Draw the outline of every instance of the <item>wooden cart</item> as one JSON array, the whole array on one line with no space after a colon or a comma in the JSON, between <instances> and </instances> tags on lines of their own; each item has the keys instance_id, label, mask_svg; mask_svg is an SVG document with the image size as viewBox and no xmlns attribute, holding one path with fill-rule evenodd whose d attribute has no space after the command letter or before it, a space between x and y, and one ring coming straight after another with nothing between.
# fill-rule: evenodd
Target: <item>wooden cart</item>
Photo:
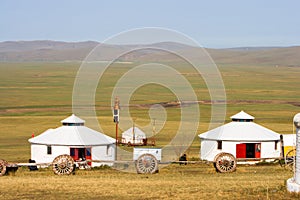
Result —
<instances>
[{"instance_id":1,"label":"wooden cart","mask_svg":"<svg viewBox=\"0 0 300 200\"><path fill-rule=\"evenodd\" d=\"M52 166L53 172L58 175L68 175L74 172L76 166L74 161L72 157L70 155L64 154L65 155L60 155L55 158L52 163L8 163L8 162L4 160L0 160L0 176L2 176L6 174L7 172L11 170L15 171L19 168L17 167L26 166L28 167L33 166ZM79 162L80 165L83 162Z\"/></svg>"},{"instance_id":2,"label":"wooden cart","mask_svg":"<svg viewBox=\"0 0 300 200\"><path fill-rule=\"evenodd\" d=\"M0 176L5 175L9 170L17 171L18 167L27 166L27 167L34 166L45 166L52 167L54 174L59 175L69 175L74 173L76 166L80 166L86 169L90 169L90 166L86 163L91 162L104 162L106 161L90 160L82 161L78 162L77 160L76 163L70 155L64 154L65 155L60 155L55 158L52 163L9 163L4 160L0 160ZM149 153L146 153L139 156L136 160L132 161L125 161L127 162L133 162L135 166L137 174L146 174L146 173L150 174L157 173L159 168L158 169L159 164L180 163L183 161L173 161L162 163L159 162L155 156ZM215 166L218 171L223 173L235 171L236 167L236 161L235 157L230 154L226 153L220 153L216 158L215 162ZM123 163L124 161L108 161L115 163ZM193 163L197 163L199 161L193 161ZM185 164L190 161L184 161Z\"/></svg>"}]
</instances>

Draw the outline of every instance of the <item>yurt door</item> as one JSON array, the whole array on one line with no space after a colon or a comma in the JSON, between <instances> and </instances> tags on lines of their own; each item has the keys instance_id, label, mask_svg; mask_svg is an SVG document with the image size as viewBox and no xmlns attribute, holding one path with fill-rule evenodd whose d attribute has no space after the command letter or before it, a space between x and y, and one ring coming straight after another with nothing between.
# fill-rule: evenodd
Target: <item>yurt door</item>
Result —
<instances>
[{"instance_id":1,"label":"yurt door","mask_svg":"<svg viewBox=\"0 0 300 200\"><path fill-rule=\"evenodd\" d=\"M85 151L85 156L86 160L91 160L92 159L91 154L91 148L86 148ZM89 163L87 164L91 166L91 162L87 162Z\"/></svg>"},{"instance_id":2,"label":"yurt door","mask_svg":"<svg viewBox=\"0 0 300 200\"><path fill-rule=\"evenodd\" d=\"M246 158L246 144L242 143L243 144L236 144L236 158Z\"/></svg>"},{"instance_id":3,"label":"yurt door","mask_svg":"<svg viewBox=\"0 0 300 200\"><path fill-rule=\"evenodd\" d=\"M262 144L259 143L255 144L255 158L261 158L261 145Z\"/></svg>"},{"instance_id":4,"label":"yurt door","mask_svg":"<svg viewBox=\"0 0 300 200\"><path fill-rule=\"evenodd\" d=\"M72 158L76 161L81 159L84 160L90 160L92 159L91 152L91 148L70 148L70 154ZM92 165L90 164L92 163L88 162L89 165Z\"/></svg>"},{"instance_id":5,"label":"yurt door","mask_svg":"<svg viewBox=\"0 0 300 200\"><path fill-rule=\"evenodd\" d=\"M70 155L76 162L79 158L79 153L78 148L70 148Z\"/></svg>"}]
</instances>

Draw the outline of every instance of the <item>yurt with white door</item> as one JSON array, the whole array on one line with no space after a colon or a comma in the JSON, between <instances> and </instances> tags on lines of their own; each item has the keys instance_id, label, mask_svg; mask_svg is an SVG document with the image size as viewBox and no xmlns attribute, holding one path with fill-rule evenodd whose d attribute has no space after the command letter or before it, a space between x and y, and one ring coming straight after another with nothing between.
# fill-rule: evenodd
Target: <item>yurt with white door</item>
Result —
<instances>
[{"instance_id":1,"label":"yurt with white door","mask_svg":"<svg viewBox=\"0 0 300 200\"><path fill-rule=\"evenodd\" d=\"M146 135L142 130L135 126L133 127L132 127L122 133L122 144L135 145L142 145L146 143Z\"/></svg>"},{"instance_id":2,"label":"yurt with white door","mask_svg":"<svg viewBox=\"0 0 300 200\"><path fill-rule=\"evenodd\" d=\"M245 160L250 159L257 160L271 158L279 158L281 153L280 144L280 134L277 133L253 122L254 117L242 111L231 117L232 122L228 123L224 125L208 131L199 135L201 142L201 146L200 155L201 159L211 161L215 161L215 158L218 154L223 152L232 154L238 160Z\"/></svg>"},{"instance_id":3,"label":"yurt with white door","mask_svg":"<svg viewBox=\"0 0 300 200\"><path fill-rule=\"evenodd\" d=\"M81 119L73 114L69 117L61 121L62 126L54 129L49 129L39 135L28 140L31 144L31 159L36 161L38 163L51 163L55 157L63 154L67 154L71 156L75 161L84 159L87 160L92 160L115 161L115 139L112 138L102 133L96 131L84 126L85 121ZM104 165L113 165L110 163L87 162L93 167Z\"/></svg>"}]
</instances>

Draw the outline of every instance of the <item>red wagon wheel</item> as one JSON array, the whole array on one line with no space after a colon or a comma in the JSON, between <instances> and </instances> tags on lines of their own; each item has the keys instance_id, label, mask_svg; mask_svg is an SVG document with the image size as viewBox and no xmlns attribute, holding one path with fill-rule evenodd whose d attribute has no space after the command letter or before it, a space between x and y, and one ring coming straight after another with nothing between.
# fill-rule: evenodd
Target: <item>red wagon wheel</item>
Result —
<instances>
[{"instance_id":1,"label":"red wagon wheel","mask_svg":"<svg viewBox=\"0 0 300 200\"><path fill-rule=\"evenodd\" d=\"M7 162L4 160L0 160L0 176L3 176L6 172L6 166Z\"/></svg>"},{"instance_id":2,"label":"red wagon wheel","mask_svg":"<svg viewBox=\"0 0 300 200\"><path fill-rule=\"evenodd\" d=\"M151 154L143 154L137 159L136 164L137 173L151 173L149 174L157 173L158 171L158 162L156 158Z\"/></svg>"},{"instance_id":3,"label":"red wagon wheel","mask_svg":"<svg viewBox=\"0 0 300 200\"><path fill-rule=\"evenodd\" d=\"M232 172L236 170L236 160L234 156L232 154L228 153L219 153L215 158L215 166L217 170L218 171L222 173Z\"/></svg>"},{"instance_id":4,"label":"red wagon wheel","mask_svg":"<svg viewBox=\"0 0 300 200\"><path fill-rule=\"evenodd\" d=\"M53 160L52 166L54 173L58 175L68 175L72 173L74 169L74 161L72 157L66 154L58 156Z\"/></svg>"}]
</instances>

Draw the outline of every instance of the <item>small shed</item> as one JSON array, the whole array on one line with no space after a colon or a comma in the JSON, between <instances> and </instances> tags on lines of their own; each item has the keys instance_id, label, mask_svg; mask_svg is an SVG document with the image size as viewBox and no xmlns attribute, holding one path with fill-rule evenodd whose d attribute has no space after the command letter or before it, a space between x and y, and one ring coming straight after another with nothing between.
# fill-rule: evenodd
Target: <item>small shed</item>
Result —
<instances>
[{"instance_id":1,"label":"small shed","mask_svg":"<svg viewBox=\"0 0 300 200\"><path fill-rule=\"evenodd\" d=\"M133 126L135 127L132 127L122 133L122 142L123 144L136 145L143 145L147 143L146 136L146 135L142 130L137 127Z\"/></svg>"},{"instance_id":2,"label":"small shed","mask_svg":"<svg viewBox=\"0 0 300 200\"><path fill-rule=\"evenodd\" d=\"M201 134L199 136L201 140L201 146L200 155L201 159L210 161L214 161L216 156L217 155L222 152L230 153L238 159L258 159L256 160L267 158L279 158L281 153L280 146L280 134L277 133L253 122L254 117L242 111L231 117L232 122L226 124Z\"/></svg>"},{"instance_id":3,"label":"small shed","mask_svg":"<svg viewBox=\"0 0 300 200\"><path fill-rule=\"evenodd\" d=\"M116 148L114 139L102 133L96 131L84 126L85 121L81 119L73 114L69 117L61 121L62 126L54 129L49 129L39 135L28 140L31 144L31 159L36 161L38 163L51 163L55 157L63 154L67 154L71 156L75 161L80 160L92 160L115 161L115 150ZM112 165L107 163L89 162L88 164L92 166L92 167L104 165Z\"/></svg>"}]
</instances>

